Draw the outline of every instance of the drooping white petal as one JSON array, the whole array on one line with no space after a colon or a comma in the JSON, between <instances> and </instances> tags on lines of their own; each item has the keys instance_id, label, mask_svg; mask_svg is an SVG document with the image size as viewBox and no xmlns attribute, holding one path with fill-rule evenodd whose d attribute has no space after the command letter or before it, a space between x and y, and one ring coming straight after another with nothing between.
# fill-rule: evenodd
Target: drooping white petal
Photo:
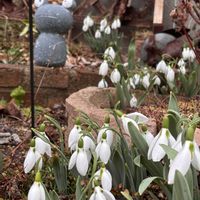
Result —
<instances>
[{"instance_id":1,"label":"drooping white petal","mask_svg":"<svg viewBox=\"0 0 200 200\"><path fill-rule=\"evenodd\" d=\"M71 148L73 144L74 145L75 143L75 146L77 142L79 137L79 132L80 134L81 128L79 126L75 125L74 126L72 129L69 134L68 141L68 147Z\"/></svg>"},{"instance_id":2,"label":"drooping white petal","mask_svg":"<svg viewBox=\"0 0 200 200\"><path fill-rule=\"evenodd\" d=\"M137 124L144 124L142 123L146 124L149 120L149 118L142 114L138 112L132 112L134 113L130 113L125 116L127 117L134 120Z\"/></svg>"},{"instance_id":3,"label":"drooping white petal","mask_svg":"<svg viewBox=\"0 0 200 200\"><path fill-rule=\"evenodd\" d=\"M169 133L169 138L168 139L170 148L171 147L176 143L176 142L175 138L170 134L172 133Z\"/></svg>"},{"instance_id":4,"label":"drooping white petal","mask_svg":"<svg viewBox=\"0 0 200 200\"><path fill-rule=\"evenodd\" d=\"M192 157L191 159L190 144L192 143L189 141L185 141L185 143L181 151L177 154L175 158L171 163L168 176L168 182L169 184L173 184L174 183L174 179L176 170L177 170L182 173L183 177L186 174L189 169Z\"/></svg>"},{"instance_id":5,"label":"drooping white petal","mask_svg":"<svg viewBox=\"0 0 200 200\"><path fill-rule=\"evenodd\" d=\"M193 167L199 171L200 171L200 151L198 146L195 141L194 143L193 141L194 147L194 152L192 162Z\"/></svg>"},{"instance_id":6,"label":"drooping white petal","mask_svg":"<svg viewBox=\"0 0 200 200\"><path fill-rule=\"evenodd\" d=\"M95 151L97 155L97 158L99 158L100 154L101 145L102 143L101 142L99 143L98 144L96 147Z\"/></svg>"},{"instance_id":7,"label":"drooping white petal","mask_svg":"<svg viewBox=\"0 0 200 200\"><path fill-rule=\"evenodd\" d=\"M41 193L40 195L41 191L39 185L41 183L35 182L34 182L30 189L28 193L28 200L40 200L40 199Z\"/></svg>"},{"instance_id":8,"label":"drooping white petal","mask_svg":"<svg viewBox=\"0 0 200 200\"><path fill-rule=\"evenodd\" d=\"M105 59L101 64L99 70L99 75L104 76L106 76L108 72L108 67L109 69L108 63Z\"/></svg>"},{"instance_id":9,"label":"drooping white petal","mask_svg":"<svg viewBox=\"0 0 200 200\"><path fill-rule=\"evenodd\" d=\"M40 200L45 200L46 198L45 191L43 186L41 182L39 185L40 193Z\"/></svg>"},{"instance_id":10,"label":"drooping white petal","mask_svg":"<svg viewBox=\"0 0 200 200\"><path fill-rule=\"evenodd\" d=\"M107 190L103 190L103 193L106 198L106 200L115 200L115 198L111 192Z\"/></svg>"},{"instance_id":11,"label":"drooping white petal","mask_svg":"<svg viewBox=\"0 0 200 200\"><path fill-rule=\"evenodd\" d=\"M90 196L89 200L96 200L95 197L95 193L94 193Z\"/></svg>"},{"instance_id":12,"label":"drooping white petal","mask_svg":"<svg viewBox=\"0 0 200 200\"><path fill-rule=\"evenodd\" d=\"M95 194L96 192L95 200L107 200L105 196L103 194L103 192L102 192L100 187L95 187Z\"/></svg>"},{"instance_id":13,"label":"drooping white petal","mask_svg":"<svg viewBox=\"0 0 200 200\"><path fill-rule=\"evenodd\" d=\"M170 67L169 66L168 72L166 76L167 82L174 82L175 77L175 73L173 69Z\"/></svg>"},{"instance_id":14,"label":"drooping white petal","mask_svg":"<svg viewBox=\"0 0 200 200\"><path fill-rule=\"evenodd\" d=\"M102 172L101 183L103 189L106 190L110 191L112 188L112 177L110 173L107 169L104 169L103 174Z\"/></svg>"},{"instance_id":15,"label":"drooping white petal","mask_svg":"<svg viewBox=\"0 0 200 200\"><path fill-rule=\"evenodd\" d=\"M154 138L154 137L150 131L149 133L148 129L143 135L149 147L152 142Z\"/></svg>"},{"instance_id":16,"label":"drooping white petal","mask_svg":"<svg viewBox=\"0 0 200 200\"><path fill-rule=\"evenodd\" d=\"M105 79L102 79L98 84L98 88L107 88L108 86L108 84Z\"/></svg>"},{"instance_id":17,"label":"drooping white petal","mask_svg":"<svg viewBox=\"0 0 200 200\"><path fill-rule=\"evenodd\" d=\"M77 158L77 151L75 151L71 156L69 161L68 168L69 170L73 168L76 162Z\"/></svg>"},{"instance_id":18,"label":"drooping white petal","mask_svg":"<svg viewBox=\"0 0 200 200\"><path fill-rule=\"evenodd\" d=\"M89 149L93 150L95 147L93 140L88 136L84 136L83 138L84 144L84 148L83 146L84 150L89 150Z\"/></svg>"},{"instance_id":19,"label":"drooping white petal","mask_svg":"<svg viewBox=\"0 0 200 200\"><path fill-rule=\"evenodd\" d=\"M97 143L99 143L101 141L103 133L105 132L106 134L106 139L107 143L111 146L113 141L113 134L112 130L107 129L110 127L106 128L107 127L103 128L99 131L97 138Z\"/></svg>"},{"instance_id":20,"label":"drooping white petal","mask_svg":"<svg viewBox=\"0 0 200 200\"><path fill-rule=\"evenodd\" d=\"M38 164L38 168L40 171L42 168L43 162L41 154L37 151L35 151L35 163ZM40 163L38 163L38 162L39 162Z\"/></svg>"},{"instance_id":21,"label":"drooping white petal","mask_svg":"<svg viewBox=\"0 0 200 200\"><path fill-rule=\"evenodd\" d=\"M109 159L110 159L111 153L110 147L106 141L103 141L101 145L100 151L99 152L99 156L102 162L105 162L103 163L107 164Z\"/></svg>"},{"instance_id":22,"label":"drooping white petal","mask_svg":"<svg viewBox=\"0 0 200 200\"><path fill-rule=\"evenodd\" d=\"M110 26L107 26L104 31L105 34L110 35L111 34L111 30Z\"/></svg>"},{"instance_id":23,"label":"drooping white petal","mask_svg":"<svg viewBox=\"0 0 200 200\"><path fill-rule=\"evenodd\" d=\"M112 72L110 77L113 84L114 83L118 83L120 81L121 77L119 70L115 68Z\"/></svg>"},{"instance_id":24,"label":"drooping white petal","mask_svg":"<svg viewBox=\"0 0 200 200\"><path fill-rule=\"evenodd\" d=\"M166 70L167 66L164 60L162 60L157 64L156 69L156 71L160 72L165 73L165 68Z\"/></svg>"},{"instance_id":25,"label":"drooping white petal","mask_svg":"<svg viewBox=\"0 0 200 200\"><path fill-rule=\"evenodd\" d=\"M139 130L139 128L136 122L132 119L123 115L121 118L123 127L125 132L130 135L128 127L128 123L130 122L131 123Z\"/></svg>"},{"instance_id":26,"label":"drooping white petal","mask_svg":"<svg viewBox=\"0 0 200 200\"><path fill-rule=\"evenodd\" d=\"M35 146L36 152L37 150L40 154L44 155L44 154L46 150L46 142L44 142L41 138L37 137L35 139Z\"/></svg>"},{"instance_id":27,"label":"drooping white petal","mask_svg":"<svg viewBox=\"0 0 200 200\"><path fill-rule=\"evenodd\" d=\"M33 168L35 164L35 155L33 147L29 147L31 148L29 149L24 162L24 171L25 173L29 173Z\"/></svg>"},{"instance_id":28,"label":"drooping white petal","mask_svg":"<svg viewBox=\"0 0 200 200\"><path fill-rule=\"evenodd\" d=\"M156 138L155 136L151 143L148 150L148 155L147 153L148 160L151 160L152 158L152 152L154 147L158 140L160 136L160 134L159 132L156 136Z\"/></svg>"},{"instance_id":29,"label":"drooping white petal","mask_svg":"<svg viewBox=\"0 0 200 200\"><path fill-rule=\"evenodd\" d=\"M129 103L131 108L138 106L137 105L137 98L133 95Z\"/></svg>"},{"instance_id":30,"label":"drooping white petal","mask_svg":"<svg viewBox=\"0 0 200 200\"><path fill-rule=\"evenodd\" d=\"M84 150L80 149L82 150L79 150L76 161L76 165L77 171L78 171L80 175L85 176L87 172L89 165L88 161L87 154Z\"/></svg>"},{"instance_id":31,"label":"drooping white petal","mask_svg":"<svg viewBox=\"0 0 200 200\"><path fill-rule=\"evenodd\" d=\"M176 141L171 147L177 151L178 153L182 148L182 134L181 132L178 136Z\"/></svg>"}]
</instances>

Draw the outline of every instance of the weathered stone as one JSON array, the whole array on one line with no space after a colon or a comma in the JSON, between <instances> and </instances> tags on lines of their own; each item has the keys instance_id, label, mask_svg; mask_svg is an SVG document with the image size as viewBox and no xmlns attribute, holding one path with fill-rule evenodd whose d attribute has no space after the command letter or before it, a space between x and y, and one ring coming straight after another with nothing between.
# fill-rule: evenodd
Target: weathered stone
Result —
<instances>
[{"instance_id":1,"label":"weathered stone","mask_svg":"<svg viewBox=\"0 0 200 200\"><path fill-rule=\"evenodd\" d=\"M11 138L11 133L7 132L0 132L0 145L4 145L9 143Z\"/></svg>"},{"instance_id":2,"label":"weathered stone","mask_svg":"<svg viewBox=\"0 0 200 200\"><path fill-rule=\"evenodd\" d=\"M60 5L50 4L46 4L44 5L43 5L36 10L35 19L36 26L39 31L42 32L57 33L61 34L65 34L67 31L71 26L73 22L73 20L71 12L66 9L62 6Z\"/></svg>"},{"instance_id":3,"label":"weathered stone","mask_svg":"<svg viewBox=\"0 0 200 200\"><path fill-rule=\"evenodd\" d=\"M21 143L21 140L18 134L14 133L13 135L12 133L12 140L15 141L13 142L17 144Z\"/></svg>"},{"instance_id":4,"label":"weathered stone","mask_svg":"<svg viewBox=\"0 0 200 200\"><path fill-rule=\"evenodd\" d=\"M66 59L66 49L65 40L63 36L58 34L46 33L41 33L37 39L35 45L34 52L34 56L35 64L37 65L51 67L51 66L55 67L59 67L64 66Z\"/></svg>"}]
</instances>

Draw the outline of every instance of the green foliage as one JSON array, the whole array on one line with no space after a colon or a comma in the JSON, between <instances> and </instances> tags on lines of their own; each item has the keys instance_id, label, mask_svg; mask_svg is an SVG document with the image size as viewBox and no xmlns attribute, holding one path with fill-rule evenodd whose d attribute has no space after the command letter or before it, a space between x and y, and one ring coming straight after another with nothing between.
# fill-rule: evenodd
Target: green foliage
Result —
<instances>
[{"instance_id":1,"label":"green foliage","mask_svg":"<svg viewBox=\"0 0 200 200\"><path fill-rule=\"evenodd\" d=\"M12 90L10 96L15 100L16 104L20 106L23 102L23 99L26 93L22 86L18 86L18 87Z\"/></svg>"}]
</instances>

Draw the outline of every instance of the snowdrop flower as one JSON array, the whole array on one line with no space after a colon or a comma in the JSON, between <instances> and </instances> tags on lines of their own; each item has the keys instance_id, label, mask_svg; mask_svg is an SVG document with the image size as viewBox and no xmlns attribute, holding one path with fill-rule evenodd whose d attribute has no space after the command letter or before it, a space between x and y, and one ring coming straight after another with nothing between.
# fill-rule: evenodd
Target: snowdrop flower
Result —
<instances>
[{"instance_id":1,"label":"snowdrop flower","mask_svg":"<svg viewBox=\"0 0 200 200\"><path fill-rule=\"evenodd\" d=\"M135 74L133 77L134 83L136 85L138 85L140 81L140 75L139 74Z\"/></svg>"},{"instance_id":2,"label":"snowdrop flower","mask_svg":"<svg viewBox=\"0 0 200 200\"><path fill-rule=\"evenodd\" d=\"M83 144L83 148L85 151L89 151L89 149L92 153L95 149L95 145L93 140L88 136L82 136L83 142L84 146Z\"/></svg>"},{"instance_id":3,"label":"snowdrop flower","mask_svg":"<svg viewBox=\"0 0 200 200\"><path fill-rule=\"evenodd\" d=\"M158 85L158 87L161 83L161 80L160 79L156 74L153 79L154 79L154 85Z\"/></svg>"},{"instance_id":4,"label":"snowdrop flower","mask_svg":"<svg viewBox=\"0 0 200 200\"><path fill-rule=\"evenodd\" d=\"M186 74L186 70L185 66L181 66L180 69L179 69L181 74L184 75Z\"/></svg>"},{"instance_id":5,"label":"snowdrop flower","mask_svg":"<svg viewBox=\"0 0 200 200\"><path fill-rule=\"evenodd\" d=\"M117 21L116 19L112 22L111 27L114 31L115 30L118 28Z\"/></svg>"},{"instance_id":6,"label":"snowdrop flower","mask_svg":"<svg viewBox=\"0 0 200 200\"><path fill-rule=\"evenodd\" d=\"M108 72L109 66L108 67L108 63L105 59L101 64L99 70L99 75L104 76L106 76Z\"/></svg>"},{"instance_id":7,"label":"snowdrop flower","mask_svg":"<svg viewBox=\"0 0 200 200\"><path fill-rule=\"evenodd\" d=\"M169 66L168 72L166 76L167 82L174 82L175 77L175 73L173 69L170 67Z\"/></svg>"},{"instance_id":8,"label":"snowdrop flower","mask_svg":"<svg viewBox=\"0 0 200 200\"><path fill-rule=\"evenodd\" d=\"M182 58L178 61L177 65L180 67L184 66L184 68L186 64L183 58Z\"/></svg>"},{"instance_id":9,"label":"snowdrop flower","mask_svg":"<svg viewBox=\"0 0 200 200\"><path fill-rule=\"evenodd\" d=\"M110 173L105 167L101 167L94 175L95 179L94 177L94 180L99 180L101 181L101 185L104 190L111 191L112 187L112 177Z\"/></svg>"},{"instance_id":10,"label":"snowdrop flower","mask_svg":"<svg viewBox=\"0 0 200 200\"><path fill-rule=\"evenodd\" d=\"M130 77L129 79L129 83L132 88L135 89L136 88L133 77Z\"/></svg>"},{"instance_id":11,"label":"snowdrop flower","mask_svg":"<svg viewBox=\"0 0 200 200\"><path fill-rule=\"evenodd\" d=\"M41 154L37 151L36 150L34 146L35 146L35 141L34 138L31 142L31 146L28 151L28 152L24 161L24 171L25 173L29 173L33 168L36 165L34 164L38 164L38 169L41 169L42 167L42 158Z\"/></svg>"},{"instance_id":12,"label":"snowdrop flower","mask_svg":"<svg viewBox=\"0 0 200 200\"><path fill-rule=\"evenodd\" d=\"M87 27L92 27L94 25L94 21L88 14L88 16L84 18L83 24L89 26Z\"/></svg>"},{"instance_id":13,"label":"snowdrop flower","mask_svg":"<svg viewBox=\"0 0 200 200\"><path fill-rule=\"evenodd\" d=\"M46 199L45 195L45 191L41 181L41 176L39 170L36 175L36 176L35 180L28 193L28 200L44 200Z\"/></svg>"},{"instance_id":14,"label":"snowdrop flower","mask_svg":"<svg viewBox=\"0 0 200 200\"><path fill-rule=\"evenodd\" d=\"M94 189L94 192L89 199L90 200L115 200L115 198L111 192L107 190L102 189L100 186L96 186Z\"/></svg>"},{"instance_id":15,"label":"snowdrop flower","mask_svg":"<svg viewBox=\"0 0 200 200\"><path fill-rule=\"evenodd\" d=\"M76 168L78 172L81 176L85 176L88 170L89 165L89 161L88 157L89 157L87 153L89 152L84 149L84 142L82 138L80 138L78 142L78 145L76 151L74 152L70 158L68 168L70 171L76 164Z\"/></svg>"},{"instance_id":16,"label":"snowdrop flower","mask_svg":"<svg viewBox=\"0 0 200 200\"><path fill-rule=\"evenodd\" d=\"M132 113L126 114L126 118L127 117L133 120L138 124L145 124L149 121L148 117L147 117L144 115L138 112L134 112Z\"/></svg>"},{"instance_id":17,"label":"snowdrop flower","mask_svg":"<svg viewBox=\"0 0 200 200\"><path fill-rule=\"evenodd\" d=\"M119 18L116 19L117 28L120 28L121 26L121 22Z\"/></svg>"},{"instance_id":18,"label":"snowdrop flower","mask_svg":"<svg viewBox=\"0 0 200 200\"><path fill-rule=\"evenodd\" d=\"M88 31L89 27L88 25L84 24L82 28L83 31L86 32Z\"/></svg>"},{"instance_id":19,"label":"snowdrop flower","mask_svg":"<svg viewBox=\"0 0 200 200\"><path fill-rule=\"evenodd\" d=\"M110 26L107 26L104 31L105 34L110 35L111 34L111 30Z\"/></svg>"},{"instance_id":20,"label":"snowdrop flower","mask_svg":"<svg viewBox=\"0 0 200 200\"><path fill-rule=\"evenodd\" d=\"M135 96L133 95L130 101L130 103L129 103L131 108L134 107L138 106L137 105L137 100Z\"/></svg>"},{"instance_id":21,"label":"snowdrop flower","mask_svg":"<svg viewBox=\"0 0 200 200\"><path fill-rule=\"evenodd\" d=\"M115 59L116 54L113 48L112 47L108 47L105 51L104 53L104 57L106 57L107 59L107 57L113 60Z\"/></svg>"},{"instance_id":22,"label":"snowdrop flower","mask_svg":"<svg viewBox=\"0 0 200 200\"><path fill-rule=\"evenodd\" d=\"M105 17L104 19L100 21L100 30L102 33L108 24L107 19Z\"/></svg>"},{"instance_id":23,"label":"snowdrop flower","mask_svg":"<svg viewBox=\"0 0 200 200\"><path fill-rule=\"evenodd\" d=\"M98 88L107 88L108 86L108 84L104 78L98 83Z\"/></svg>"},{"instance_id":24,"label":"snowdrop flower","mask_svg":"<svg viewBox=\"0 0 200 200\"><path fill-rule=\"evenodd\" d=\"M95 36L96 39L101 38L101 33L98 29L97 31L96 29Z\"/></svg>"},{"instance_id":25,"label":"snowdrop flower","mask_svg":"<svg viewBox=\"0 0 200 200\"><path fill-rule=\"evenodd\" d=\"M176 142L174 138L171 134L167 127L169 126L169 120L167 116L163 118L163 127L155 138L154 138L149 147L148 154L148 159L150 160L154 160L152 161L157 162L164 158L165 154L166 154L162 147L160 146L161 144L168 145L171 147L172 147L175 142Z\"/></svg>"},{"instance_id":26,"label":"snowdrop flower","mask_svg":"<svg viewBox=\"0 0 200 200\"><path fill-rule=\"evenodd\" d=\"M62 5L64 7L67 9L74 9L76 6L76 1L74 0L63 0Z\"/></svg>"},{"instance_id":27,"label":"snowdrop flower","mask_svg":"<svg viewBox=\"0 0 200 200\"><path fill-rule=\"evenodd\" d=\"M191 49L189 53L189 61L192 62L193 62L196 57L196 56L193 50Z\"/></svg>"},{"instance_id":28,"label":"snowdrop flower","mask_svg":"<svg viewBox=\"0 0 200 200\"><path fill-rule=\"evenodd\" d=\"M184 61L189 60L190 56L190 50L187 46L186 48L183 48L182 55L183 60L186 60Z\"/></svg>"},{"instance_id":29,"label":"snowdrop flower","mask_svg":"<svg viewBox=\"0 0 200 200\"><path fill-rule=\"evenodd\" d=\"M36 137L35 140L35 150L39 152L40 154L44 155L45 153L50 157L52 156L51 152L51 148L50 144L46 142L39 137ZM42 135L46 140L50 142L49 138L48 137L45 133L44 131L42 134Z\"/></svg>"},{"instance_id":30,"label":"snowdrop flower","mask_svg":"<svg viewBox=\"0 0 200 200\"><path fill-rule=\"evenodd\" d=\"M36 7L37 8L43 5L48 3L48 0L35 0L34 3L34 4Z\"/></svg>"},{"instance_id":31,"label":"snowdrop flower","mask_svg":"<svg viewBox=\"0 0 200 200\"><path fill-rule=\"evenodd\" d=\"M115 84L119 82L121 78L121 76L119 71L116 67L112 72L110 77L113 84L114 82Z\"/></svg>"},{"instance_id":32,"label":"snowdrop flower","mask_svg":"<svg viewBox=\"0 0 200 200\"><path fill-rule=\"evenodd\" d=\"M101 161L105 164L107 164L109 160L111 155L111 151L110 146L107 139L107 134L105 131L102 135L101 140L98 144L95 151L96 151L97 157L98 159L99 157Z\"/></svg>"},{"instance_id":33,"label":"snowdrop flower","mask_svg":"<svg viewBox=\"0 0 200 200\"><path fill-rule=\"evenodd\" d=\"M168 69L168 68L164 60L162 60L157 64L156 69L156 71L166 74Z\"/></svg>"},{"instance_id":34,"label":"snowdrop flower","mask_svg":"<svg viewBox=\"0 0 200 200\"><path fill-rule=\"evenodd\" d=\"M142 80L142 84L145 89L149 89L148 88L150 84L149 77L148 73L147 75L143 76Z\"/></svg>"},{"instance_id":35,"label":"snowdrop flower","mask_svg":"<svg viewBox=\"0 0 200 200\"><path fill-rule=\"evenodd\" d=\"M180 133L177 138L176 142L172 145L172 148L178 152L182 149L182 133Z\"/></svg>"},{"instance_id":36,"label":"snowdrop flower","mask_svg":"<svg viewBox=\"0 0 200 200\"><path fill-rule=\"evenodd\" d=\"M76 149L76 147L81 131L82 130L80 124L80 120L81 119L77 118L74 126L70 132L69 134L68 141L68 146L70 149L72 151Z\"/></svg>"},{"instance_id":37,"label":"snowdrop flower","mask_svg":"<svg viewBox=\"0 0 200 200\"><path fill-rule=\"evenodd\" d=\"M169 184L173 184L174 183L175 173L177 169L183 176L187 173L192 163L193 167L199 171L200 171L200 153L198 145L194 142L187 140L186 140L182 148L171 163L168 176L168 182Z\"/></svg>"},{"instance_id":38,"label":"snowdrop flower","mask_svg":"<svg viewBox=\"0 0 200 200\"><path fill-rule=\"evenodd\" d=\"M139 131L139 128L136 122L134 122L136 121L130 118L126 115L124 113L124 116L123 114L121 118L122 122L123 128L126 133L130 135L130 133L128 128L128 124L129 122L132 123Z\"/></svg>"},{"instance_id":39,"label":"snowdrop flower","mask_svg":"<svg viewBox=\"0 0 200 200\"><path fill-rule=\"evenodd\" d=\"M142 127L142 135L146 142L147 142L147 143L149 147L152 142L154 138L153 134L149 131L148 130L146 126L144 124Z\"/></svg>"},{"instance_id":40,"label":"snowdrop flower","mask_svg":"<svg viewBox=\"0 0 200 200\"><path fill-rule=\"evenodd\" d=\"M109 145L110 147L112 145L113 141L113 131L109 129L109 124L105 123L104 125L100 130L97 137L97 143L100 143L102 139L103 134L105 133L106 135L106 141Z\"/></svg>"}]
</instances>

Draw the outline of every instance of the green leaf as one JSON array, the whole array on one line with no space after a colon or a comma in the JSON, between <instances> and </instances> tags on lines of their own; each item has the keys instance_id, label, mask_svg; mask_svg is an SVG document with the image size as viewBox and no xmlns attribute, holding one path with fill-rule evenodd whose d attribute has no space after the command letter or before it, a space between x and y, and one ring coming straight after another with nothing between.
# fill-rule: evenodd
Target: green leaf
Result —
<instances>
[{"instance_id":1,"label":"green leaf","mask_svg":"<svg viewBox=\"0 0 200 200\"><path fill-rule=\"evenodd\" d=\"M150 191L148 191L149 195L154 199L152 200L159 200L155 195L155 194Z\"/></svg>"},{"instance_id":2,"label":"green leaf","mask_svg":"<svg viewBox=\"0 0 200 200\"><path fill-rule=\"evenodd\" d=\"M191 192L190 191L186 178L178 171L176 171L175 175L175 179L173 189L172 200L192 200Z\"/></svg>"},{"instance_id":3,"label":"green leaf","mask_svg":"<svg viewBox=\"0 0 200 200\"><path fill-rule=\"evenodd\" d=\"M120 105L121 109L124 109L126 106L127 105L127 101L126 101L124 93L121 85L119 84L121 83L117 83L116 88L117 95L117 99L120 101Z\"/></svg>"},{"instance_id":4,"label":"green leaf","mask_svg":"<svg viewBox=\"0 0 200 200\"><path fill-rule=\"evenodd\" d=\"M127 83L125 81L123 77L122 80L122 85L124 94L127 100L127 102L130 102L131 98L132 98L130 93L128 89Z\"/></svg>"},{"instance_id":5,"label":"green leaf","mask_svg":"<svg viewBox=\"0 0 200 200\"><path fill-rule=\"evenodd\" d=\"M190 190L192 199L193 199L193 196L194 192L193 194L194 187L194 183L192 170L190 167L189 169L185 176L186 179Z\"/></svg>"},{"instance_id":6,"label":"green leaf","mask_svg":"<svg viewBox=\"0 0 200 200\"><path fill-rule=\"evenodd\" d=\"M176 156L178 152L172 148L164 144L160 144L160 145L163 149L167 155L169 159L173 160Z\"/></svg>"},{"instance_id":7,"label":"green leaf","mask_svg":"<svg viewBox=\"0 0 200 200\"><path fill-rule=\"evenodd\" d=\"M50 191L49 194L50 200L60 200L60 199L57 193L53 190L54 191Z\"/></svg>"},{"instance_id":8,"label":"green leaf","mask_svg":"<svg viewBox=\"0 0 200 200\"><path fill-rule=\"evenodd\" d=\"M149 186L153 181L157 179L162 179L160 177L154 176L156 177L151 177L144 179L141 183L139 187L139 194L142 195L143 193Z\"/></svg>"},{"instance_id":9,"label":"green leaf","mask_svg":"<svg viewBox=\"0 0 200 200\"><path fill-rule=\"evenodd\" d=\"M81 182L81 178L82 177L78 176L76 184L76 193L75 191L76 200L83 200L86 198L82 196L82 189Z\"/></svg>"},{"instance_id":10,"label":"green leaf","mask_svg":"<svg viewBox=\"0 0 200 200\"><path fill-rule=\"evenodd\" d=\"M173 110L179 113L180 113L177 101L176 96L175 97L174 93L170 92L170 97L168 106L168 110Z\"/></svg>"},{"instance_id":11,"label":"green leaf","mask_svg":"<svg viewBox=\"0 0 200 200\"><path fill-rule=\"evenodd\" d=\"M132 70L133 69L135 68L134 62L135 48L135 43L134 39L132 39L129 45L128 50L128 68Z\"/></svg>"},{"instance_id":12,"label":"green leaf","mask_svg":"<svg viewBox=\"0 0 200 200\"><path fill-rule=\"evenodd\" d=\"M141 155L138 155L138 156L134 158L134 164L139 167L141 167Z\"/></svg>"},{"instance_id":13,"label":"green leaf","mask_svg":"<svg viewBox=\"0 0 200 200\"><path fill-rule=\"evenodd\" d=\"M135 144L138 149L142 155L146 156L148 151L148 146L145 140L136 127L130 122L128 123L128 127L131 137L132 143Z\"/></svg>"},{"instance_id":14,"label":"green leaf","mask_svg":"<svg viewBox=\"0 0 200 200\"><path fill-rule=\"evenodd\" d=\"M200 192L199 188L198 179L199 172L197 172L197 170L193 168L192 167L193 176L194 190L193 199L195 200L199 200L200 198Z\"/></svg>"},{"instance_id":15,"label":"green leaf","mask_svg":"<svg viewBox=\"0 0 200 200\"><path fill-rule=\"evenodd\" d=\"M128 190L124 190L126 191L120 193L128 200L133 200L131 196L132 195L130 195Z\"/></svg>"},{"instance_id":16,"label":"green leaf","mask_svg":"<svg viewBox=\"0 0 200 200\"><path fill-rule=\"evenodd\" d=\"M54 158L53 161L53 170L54 174L57 187L59 192L65 192L63 193L67 194L67 168L64 163L63 163L61 159L57 158Z\"/></svg>"}]
</instances>

